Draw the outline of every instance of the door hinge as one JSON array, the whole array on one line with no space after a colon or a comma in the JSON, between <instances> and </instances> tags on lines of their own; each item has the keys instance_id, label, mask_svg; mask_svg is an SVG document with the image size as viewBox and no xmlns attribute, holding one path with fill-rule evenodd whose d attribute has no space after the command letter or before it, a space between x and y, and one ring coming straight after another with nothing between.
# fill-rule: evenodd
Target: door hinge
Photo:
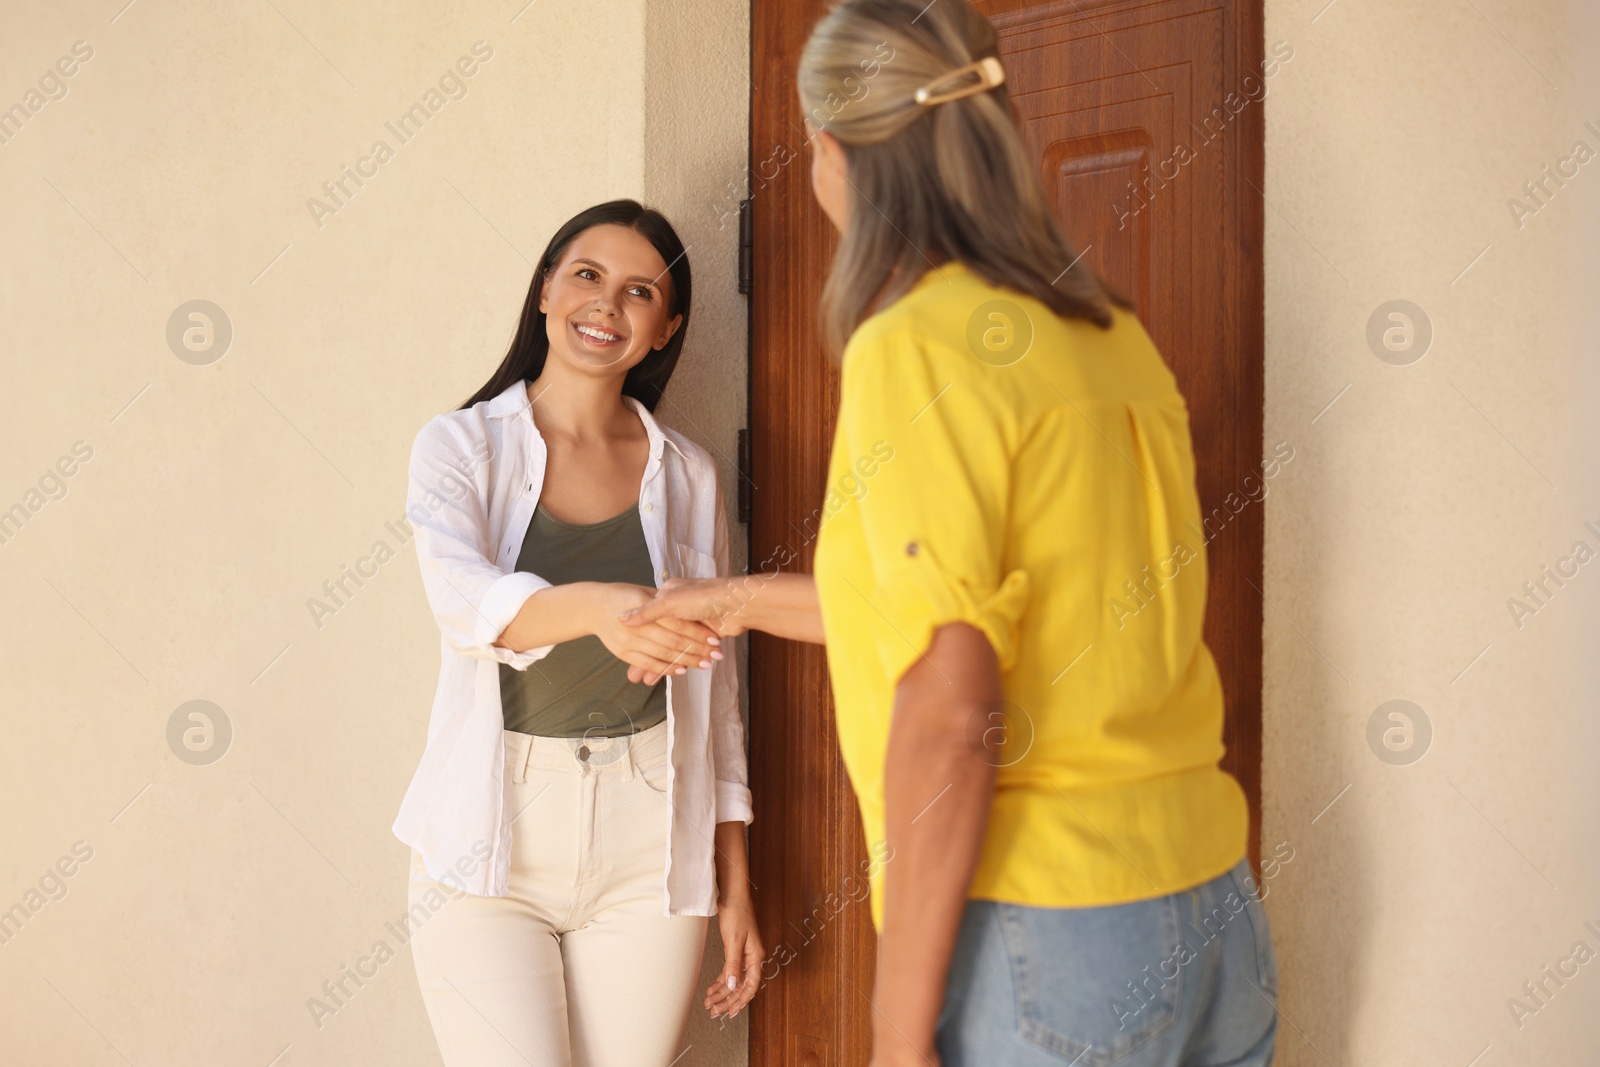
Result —
<instances>
[{"instance_id":1,"label":"door hinge","mask_svg":"<svg viewBox=\"0 0 1600 1067\"><path fill-rule=\"evenodd\" d=\"M753 243L752 198L746 198L740 201L739 214L738 292L747 295L751 292L753 273Z\"/></svg>"},{"instance_id":2,"label":"door hinge","mask_svg":"<svg viewBox=\"0 0 1600 1067\"><path fill-rule=\"evenodd\" d=\"M737 433L737 473L738 479L737 514L738 521L747 525L752 521L753 509L750 430L742 427Z\"/></svg>"}]
</instances>

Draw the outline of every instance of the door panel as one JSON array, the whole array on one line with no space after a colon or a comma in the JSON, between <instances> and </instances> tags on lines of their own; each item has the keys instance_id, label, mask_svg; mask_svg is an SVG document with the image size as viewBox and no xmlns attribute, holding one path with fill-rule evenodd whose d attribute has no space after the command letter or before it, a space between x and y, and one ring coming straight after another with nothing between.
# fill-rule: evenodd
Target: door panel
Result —
<instances>
[{"instance_id":1,"label":"door panel","mask_svg":"<svg viewBox=\"0 0 1600 1067\"><path fill-rule=\"evenodd\" d=\"M1259 470L1262 444L1261 199L1262 131L1260 102L1230 108L1260 71L1262 26L1259 3L995 0L979 4L999 29L1012 99L1039 157L1048 193L1069 238L1096 268L1131 296L1190 404L1202 505L1207 514ZM754 635L750 638L751 776L756 808L751 855L758 913L770 952L764 988L751 1007L751 1065L856 1065L868 1062L874 938L866 904L850 892L866 856L857 809L838 753L825 661L819 649ZM839 387L818 335L816 309L835 239L809 193L808 160L794 88L795 59L825 0L752 5L751 173L753 269L751 301L752 566L809 571ZM1227 519L1209 545L1212 583L1205 630L1228 696L1225 766L1241 780L1252 804L1252 858L1259 819L1261 598L1261 507L1253 503Z\"/></svg>"}]
</instances>

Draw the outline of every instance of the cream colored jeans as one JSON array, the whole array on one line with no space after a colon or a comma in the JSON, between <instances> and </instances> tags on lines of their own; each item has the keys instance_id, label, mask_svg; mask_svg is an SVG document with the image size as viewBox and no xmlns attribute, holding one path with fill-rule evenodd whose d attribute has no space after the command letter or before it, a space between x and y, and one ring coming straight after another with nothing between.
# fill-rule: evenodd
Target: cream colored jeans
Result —
<instances>
[{"instance_id":1,"label":"cream colored jeans","mask_svg":"<svg viewBox=\"0 0 1600 1067\"><path fill-rule=\"evenodd\" d=\"M415 931L411 943L422 995L446 1067L666 1067L681 1055L681 1036L698 979L709 923L705 917L669 917L662 915L667 829L666 722L627 738L550 739L506 730L506 767L513 835L509 897L469 895L430 879L417 852L412 855L409 904L416 905L432 890L447 900Z\"/></svg>"}]
</instances>

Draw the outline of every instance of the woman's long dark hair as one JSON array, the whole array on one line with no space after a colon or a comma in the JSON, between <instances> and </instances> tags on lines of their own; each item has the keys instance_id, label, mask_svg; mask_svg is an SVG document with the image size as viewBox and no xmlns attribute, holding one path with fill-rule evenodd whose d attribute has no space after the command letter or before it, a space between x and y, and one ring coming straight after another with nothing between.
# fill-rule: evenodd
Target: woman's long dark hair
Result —
<instances>
[{"instance_id":1,"label":"woman's long dark hair","mask_svg":"<svg viewBox=\"0 0 1600 1067\"><path fill-rule=\"evenodd\" d=\"M692 293L690 265L682 242L664 215L629 199L619 199L588 208L571 218L554 234L536 266L515 336L506 356L489 381L460 407L464 409L496 396L517 381L530 381L541 375L549 349L545 312L538 310L542 291L551 273L576 237L594 226L610 224L630 228L650 241L667 265L670 276L668 313L684 317L678 329L661 350L652 350L625 375L622 395L633 397L653 412L672 374L688 331Z\"/></svg>"}]
</instances>

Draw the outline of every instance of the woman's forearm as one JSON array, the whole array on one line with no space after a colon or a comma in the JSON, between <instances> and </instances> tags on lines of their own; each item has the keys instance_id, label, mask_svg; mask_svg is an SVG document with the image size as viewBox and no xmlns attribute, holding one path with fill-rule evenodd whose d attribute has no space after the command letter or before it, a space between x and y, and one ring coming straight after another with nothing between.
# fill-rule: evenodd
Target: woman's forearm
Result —
<instances>
[{"instance_id":1,"label":"woman's forearm","mask_svg":"<svg viewBox=\"0 0 1600 1067\"><path fill-rule=\"evenodd\" d=\"M741 821L717 822L714 833L715 859L719 906L734 901L747 900L751 897L748 854L745 823Z\"/></svg>"},{"instance_id":2,"label":"woman's forearm","mask_svg":"<svg viewBox=\"0 0 1600 1067\"><path fill-rule=\"evenodd\" d=\"M882 1049L901 1043L922 1056L931 1051L951 959L971 880L981 852L996 778L998 757L971 742L973 718L998 705L1001 695L996 657L982 632L964 623L939 627L925 656L908 670L898 685L885 762L886 841L890 857L885 870L884 924L880 942L875 997L875 1046Z\"/></svg>"},{"instance_id":3,"label":"woman's forearm","mask_svg":"<svg viewBox=\"0 0 1600 1067\"><path fill-rule=\"evenodd\" d=\"M825 643L820 608L813 574L779 572L769 575L760 573L736 577L733 581L742 604L738 611L739 619L749 629L756 629L786 639L819 644Z\"/></svg>"},{"instance_id":4,"label":"woman's forearm","mask_svg":"<svg viewBox=\"0 0 1600 1067\"><path fill-rule=\"evenodd\" d=\"M615 599L607 583L581 581L547 587L528 597L517 614L493 644L518 652L577 639L595 633L600 614L615 612Z\"/></svg>"},{"instance_id":5,"label":"woman's forearm","mask_svg":"<svg viewBox=\"0 0 1600 1067\"><path fill-rule=\"evenodd\" d=\"M725 637L750 630L759 630L785 639L824 644L824 632L815 583L810 573L737 574L714 578L672 579L662 586L650 602L619 616L626 625L637 626L660 620L678 619L708 626Z\"/></svg>"}]
</instances>

